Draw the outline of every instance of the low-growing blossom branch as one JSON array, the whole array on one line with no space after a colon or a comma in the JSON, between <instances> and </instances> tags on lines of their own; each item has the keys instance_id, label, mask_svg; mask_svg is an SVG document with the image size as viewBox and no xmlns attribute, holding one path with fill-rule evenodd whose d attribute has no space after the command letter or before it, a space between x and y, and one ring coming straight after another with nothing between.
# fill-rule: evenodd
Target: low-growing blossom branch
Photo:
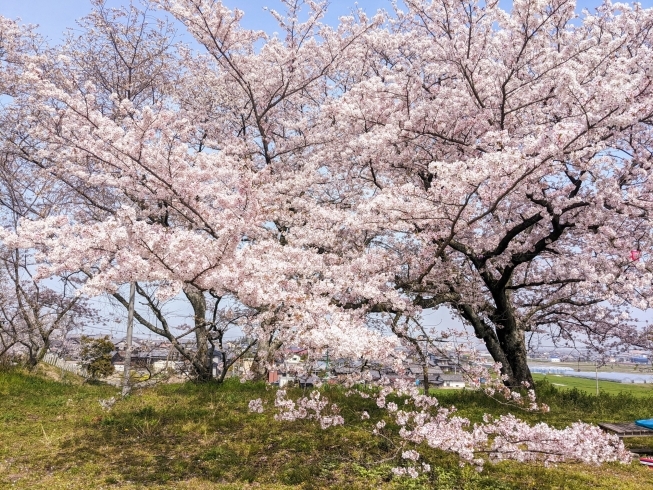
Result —
<instances>
[{"instance_id":1,"label":"low-growing blossom branch","mask_svg":"<svg viewBox=\"0 0 653 490\"><path fill-rule=\"evenodd\" d=\"M564 429L556 429L542 422L532 426L510 414L495 419L485 414L483 423L472 425L468 419L454 415L456 410L439 406L436 398L422 394L415 387L399 384L392 390L384 385L376 404L386 406L389 418L399 426L398 436L406 442L417 446L424 443L431 447L458 454L462 463L474 464L480 471L485 462L484 453L493 462L508 460L541 462L545 464L567 461L571 461L597 464L611 461L630 462L630 454L618 437L604 433L600 428L579 421ZM378 402L391 394L405 399L401 410L395 410L395 404ZM406 454L416 462L418 454L412 449ZM382 420L376 430L386 426ZM417 471L414 467L410 472L412 476Z\"/></svg>"},{"instance_id":2,"label":"low-growing blossom branch","mask_svg":"<svg viewBox=\"0 0 653 490\"><path fill-rule=\"evenodd\" d=\"M390 383L386 378L378 386L367 390L349 389L347 396L361 396L365 399L369 398L368 392L376 389L375 404L383 413L383 417L373 423L372 433L385 438L397 447L396 457L401 451L401 465L393 469L394 475L415 477L431 469L427 461L420 461L419 445L425 444L433 448L457 454L462 464L472 464L480 471L488 461L493 463L505 460L524 462L538 462L547 465L560 462L576 462L596 464L607 462L630 462L631 455L617 436L604 433L599 427L577 421L565 429L557 429L545 423L530 425L511 414L495 418L486 414L482 423L473 424L466 418L457 415L454 407L441 407L436 397L423 394L418 388L404 381ZM274 419L289 421L304 419L317 419L323 429L344 423L342 417L322 414L330 404L317 390L313 390L308 397L302 397L296 401L288 400L286 390L278 390L275 405L280 411ZM364 410L360 416L363 421L370 420L370 414ZM331 405L331 413L338 413L337 407ZM257 400L253 400L249 406L257 406ZM397 401L387 401L390 396Z\"/></svg>"},{"instance_id":3,"label":"low-growing blossom branch","mask_svg":"<svg viewBox=\"0 0 653 490\"><path fill-rule=\"evenodd\" d=\"M340 410L336 404L331 404L327 398L323 397L318 390L312 390L308 397L301 397L296 402L287 398L286 390L278 390L275 400L275 407L280 411L273 417L277 420L282 421L293 421L303 419L313 419L318 421L322 429L326 429L333 426L344 424L344 418L339 414Z\"/></svg>"},{"instance_id":4,"label":"low-growing blossom branch","mask_svg":"<svg viewBox=\"0 0 653 490\"><path fill-rule=\"evenodd\" d=\"M568 461L597 464L609 461L630 462L631 455L617 435L604 433L599 427L577 421L565 429L555 429L543 423L531 426L509 414L495 419L485 416L485 424L478 426L492 439L487 451L492 461L512 460L521 461L542 461L546 464Z\"/></svg>"}]
</instances>

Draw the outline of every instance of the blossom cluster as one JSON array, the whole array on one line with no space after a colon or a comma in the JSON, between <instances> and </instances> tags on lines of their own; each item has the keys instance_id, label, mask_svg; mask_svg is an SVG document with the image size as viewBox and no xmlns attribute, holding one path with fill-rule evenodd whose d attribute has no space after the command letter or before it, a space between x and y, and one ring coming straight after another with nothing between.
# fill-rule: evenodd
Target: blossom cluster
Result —
<instances>
[{"instance_id":1,"label":"blossom cluster","mask_svg":"<svg viewBox=\"0 0 653 490\"><path fill-rule=\"evenodd\" d=\"M286 398L287 392L281 389L276 392L275 405L279 412L274 416L276 420L285 421L293 421L303 419L313 419L318 421L322 429L326 429L330 427L344 424L344 419L339 413L339 407L335 404L331 404L327 398L323 397L318 390L312 390L308 397L302 397L295 401Z\"/></svg>"},{"instance_id":2,"label":"blossom cluster","mask_svg":"<svg viewBox=\"0 0 653 490\"><path fill-rule=\"evenodd\" d=\"M252 400L248 403L248 408L249 412L259 413L263 413L264 411L263 404L262 400L260 398Z\"/></svg>"}]
</instances>

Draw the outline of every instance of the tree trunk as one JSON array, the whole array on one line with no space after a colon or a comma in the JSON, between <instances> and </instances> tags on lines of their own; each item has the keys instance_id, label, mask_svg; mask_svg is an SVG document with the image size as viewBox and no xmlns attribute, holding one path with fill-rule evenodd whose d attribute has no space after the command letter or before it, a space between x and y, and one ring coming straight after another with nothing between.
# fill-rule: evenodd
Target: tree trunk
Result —
<instances>
[{"instance_id":1,"label":"tree trunk","mask_svg":"<svg viewBox=\"0 0 653 490\"><path fill-rule=\"evenodd\" d=\"M510 294L504 289L493 294L496 305L496 310L492 318L493 322L496 326L496 335L505 359L510 369L503 372L509 377L504 383L511 389L517 389L534 386L533 380L527 362L527 352L524 331L519 327L515 312L510 302Z\"/></svg>"},{"instance_id":2,"label":"tree trunk","mask_svg":"<svg viewBox=\"0 0 653 490\"><path fill-rule=\"evenodd\" d=\"M40 363L47 353L50 345L49 337L42 337L43 345L39 347L35 341L28 348L28 356L26 362L26 366L29 370L33 370Z\"/></svg>"},{"instance_id":3,"label":"tree trunk","mask_svg":"<svg viewBox=\"0 0 653 490\"><path fill-rule=\"evenodd\" d=\"M27 369L31 371L36 368L36 367L38 363L39 362L38 357L31 348L28 351L27 360L26 358L25 366Z\"/></svg>"},{"instance_id":4,"label":"tree trunk","mask_svg":"<svg viewBox=\"0 0 653 490\"><path fill-rule=\"evenodd\" d=\"M209 356L208 345L208 334L206 322L206 300L202 291L190 285L185 285L184 292L194 309L194 321L196 344L196 354L192 362L193 374L196 381L203 382L209 381L213 378L212 365L212 360Z\"/></svg>"},{"instance_id":5,"label":"tree trunk","mask_svg":"<svg viewBox=\"0 0 653 490\"><path fill-rule=\"evenodd\" d=\"M422 363L423 373L423 383L424 395L429 395L429 391L430 387L428 373L428 362L424 362Z\"/></svg>"},{"instance_id":6,"label":"tree trunk","mask_svg":"<svg viewBox=\"0 0 653 490\"><path fill-rule=\"evenodd\" d=\"M266 380L268 375L268 371L266 367L266 358L264 353L261 357L260 345L256 352L253 359L250 367L251 377L252 381L261 381Z\"/></svg>"},{"instance_id":7,"label":"tree trunk","mask_svg":"<svg viewBox=\"0 0 653 490\"><path fill-rule=\"evenodd\" d=\"M274 359L277 351L281 347L282 343L274 339L274 334L271 334L268 339L259 339L257 347L250 370L252 373L252 379L259 381L268 379L269 371L268 366L274 365Z\"/></svg>"},{"instance_id":8,"label":"tree trunk","mask_svg":"<svg viewBox=\"0 0 653 490\"><path fill-rule=\"evenodd\" d=\"M501 373L507 377L505 384L511 388L523 388L526 381L532 388L533 380L527 362L527 355L524 331L518 328L513 315L509 312L502 314L498 314L493 318L494 328L475 312L471 306L462 304L458 306L460 313L473 327L477 338L482 339L494 361L501 364Z\"/></svg>"},{"instance_id":9,"label":"tree trunk","mask_svg":"<svg viewBox=\"0 0 653 490\"><path fill-rule=\"evenodd\" d=\"M49 336L46 338L44 338L44 343L38 351L37 350L36 357L36 363L37 363L41 362L47 353L49 349L50 345L50 341Z\"/></svg>"},{"instance_id":10,"label":"tree trunk","mask_svg":"<svg viewBox=\"0 0 653 490\"><path fill-rule=\"evenodd\" d=\"M502 349L510 369L503 372L509 376L505 383L509 387L514 389L519 388L524 388L528 383L528 387L534 387L533 379L527 363L527 352L524 331L519 329L510 330L500 327L497 331L497 336Z\"/></svg>"}]
</instances>

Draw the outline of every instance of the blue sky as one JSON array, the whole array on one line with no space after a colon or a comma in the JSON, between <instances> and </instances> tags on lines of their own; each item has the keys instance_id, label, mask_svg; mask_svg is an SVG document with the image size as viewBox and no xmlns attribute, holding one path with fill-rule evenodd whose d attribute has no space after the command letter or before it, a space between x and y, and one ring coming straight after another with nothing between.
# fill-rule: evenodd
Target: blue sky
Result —
<instances>
[{"instance_id":1,"label":"blue sky","mask_svg":"<svg viewBox=\"0 0 653 490\"><path fill-rule=\"evenodd\" d=\"M75 27L75 20L87 14L91 10L90 1L84 0L0 0L0 15L11 18L20 17L24 23L40 25L39 32L52 40L60 40L60 33L67 27ZM243 23L246 28L265 30L270 33L275 32L276 24L269 13L264 10L265 7L282 11L284 7L279 0L250 0L246 1L232 0L226 0L222 2L230 8L238 8L246 12ZM338 17L349 13L352 7L357 5L368 13L372 13L381 8L391 9L391 4L389 0L361 0L356 3L354 0L333 0L330 5L327 20L331 23L335 23ZM128 5L130 0L107 0L110 6Z\"/></svg>"},{"instance_id":2,"label":"blue sky","mask_svg":"<svg viewBox=\"0 0 653 490\"><path fill-rule=\"evenodd\" d=\"M58 41L66 27L75 27L75 20L87 14L91 9L89 0L0 0L0 15L11 18L21 18L24 23L38 24L40 33L53 41ZM266 7L282 10L282 4L277 0L224 0L225 4L231 8L239 8L245 12L243 24L249 28L265 30L270 33L275 32L276 24L269 14L262 9ZM334 24L338 17L347 14L356 4L370 14L381 8L390 9L391 5L390 0L360 0L356 3L352 0L331 0L327 21ZM578 9L587 8L591 9L597 6L602 2L595 0L578 0ZM130 0L109 0L108 4L113 6L127 5ZM645 7L653 7L653 0L643 0L639 2Z\"/></svg>"}]
</instances>

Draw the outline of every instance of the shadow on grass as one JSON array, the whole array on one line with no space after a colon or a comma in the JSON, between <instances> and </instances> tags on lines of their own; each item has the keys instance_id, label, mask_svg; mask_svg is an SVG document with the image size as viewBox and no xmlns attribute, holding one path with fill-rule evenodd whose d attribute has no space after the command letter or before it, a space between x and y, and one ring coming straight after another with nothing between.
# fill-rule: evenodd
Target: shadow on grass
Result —
<instances>
[{"instance_id":1,"label":"shadow on grass","mask_svg":"<svg viewBox=\"0 0 653 490\"><path fill-rule=\"evenodd\" d=\"M363 460L371 456L388 457L380 441L371 437L371 431L339 428L322 432L312 420L287 423L274 421L270 415L249 413L247 404L251 398L265 397L268 409L272 404L274 393L266 390L264 385L245 385L229 382L222 385L204 385L162 386L118 402L112 411L96 417L82 426L80 433L64 441L50 463L53 468L62 470L72 465L94 467L109 465L114 468L122 480L141 484L164 483L195 478L218 483L235 482L276 482L293 485L321 482L322 487L340 479L343 468L358 458ZM347 451L339 451L345 440Z\"/></svg>"}]
</instances>

